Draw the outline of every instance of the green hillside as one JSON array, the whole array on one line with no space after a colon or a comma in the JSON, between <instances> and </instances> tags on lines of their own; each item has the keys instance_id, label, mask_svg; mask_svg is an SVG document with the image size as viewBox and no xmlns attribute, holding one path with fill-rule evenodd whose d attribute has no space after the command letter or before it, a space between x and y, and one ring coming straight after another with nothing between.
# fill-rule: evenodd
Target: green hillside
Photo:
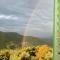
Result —
<instances>
[{"instance_id":1,"label":"green hillside","mask_svg":"<svg viewBox=\"0 0 60 60\"><path fill-rule=\"evenodd\" d=\"M12 48L21 47L23 39L23 36L18 34L19 33L13 32L0 32L0 48L7 48L5 47L10 48ZM43 44L47 44L51 46L52 46L52 38L51 40L49 39L38 38L30 36L25 36L25 41L27 42L27 46L34 46Z\"/></svg>"},{"instance_id":2,"label":"green hillside","mask_svg":"<svg viewBox=\"0 0 60 60\"><path fill-rule=\"evenodd\" d=\"M53 45L53 40L51 39L43 38L39 38L30 36L26 36L26 38L25 38L28 43L28 45L32 45L30 46L34 45L35 46L38 45L42 45L47 44L52 47Z\"/></svg>"},{"instance_id":3,"label":"green hillside","mask_svg":"<svg viewBox=\"0 0 60 60\"><path fill-rule=\"evenodd\" d=\"M0 32L0 48L3 48L7 46L8 45L15 45L17 47L22 45L20 44L22 41L23 36L18 34L14 32Z\"/></svg>"}]
</instances>

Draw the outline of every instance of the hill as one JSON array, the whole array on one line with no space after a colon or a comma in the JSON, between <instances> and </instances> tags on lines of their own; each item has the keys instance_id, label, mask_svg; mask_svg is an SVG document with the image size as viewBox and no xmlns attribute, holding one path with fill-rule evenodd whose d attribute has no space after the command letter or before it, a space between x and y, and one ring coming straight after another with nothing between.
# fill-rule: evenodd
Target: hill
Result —
<instances>
[{"instance_id":1,"label":"hill","mask_svg":"<svg viewBox=\"0 0 60 60\"><path fill-rule=\"evenodd\" d=\"M3 48L7 46L8 45L15 45L17 48L17 46L21 46L21 44L20 44L22 41L23 36L18 34L19 33L13 32L0 32L0 48Z\"/></svg>"},{"instance_id":2,"label":"hill","mask_svg":"<svg viewBox=\"0 0 60 60\"><path fill-rule=\"evenodd\" d=\"M26 44L31 46L34 45L34 46L41 45L46 45L46 44L52 47L53 47L53 41L51 37L51 39L45 38L40 38L29 36L25 36L25 41L29 43Z\"/></svg>"},{"instance_id":3,"label":"hill","mask_svg":"<svg viewBox=\"0 0 60 60\"><path fill-rule=\"evenodd\" d=\"M12 48L21 47L23 39L24 36L21 35L15 32L1 32L0 30L0 48L4 48L8 47ZM52 39L48 39L40 38L29 36L25 36L26 39L24 40L27 42L27 46L34 46L38 45L47 44L50 46L52 46L53 42L52 44Z\"/></svg>"}]
</instances>

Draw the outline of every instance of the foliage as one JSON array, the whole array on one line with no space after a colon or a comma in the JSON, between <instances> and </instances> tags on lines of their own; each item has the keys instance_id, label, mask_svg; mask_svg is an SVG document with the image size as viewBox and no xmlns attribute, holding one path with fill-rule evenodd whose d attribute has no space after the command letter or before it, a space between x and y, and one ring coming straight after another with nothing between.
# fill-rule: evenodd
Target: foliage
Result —
<instances>
[{"instance_id":1,"label":"foliage","mask_svg":"<svg viewBox=\"0 0 60 60\"><path fill-rule=\"evenodd\" d=\"M10 49L4 49L0 50L0 60L52 60L53 56L53 49L46 45L42 45L40 46L28 47L18 48L14 50Z\"/></svg>"}]
</instances>

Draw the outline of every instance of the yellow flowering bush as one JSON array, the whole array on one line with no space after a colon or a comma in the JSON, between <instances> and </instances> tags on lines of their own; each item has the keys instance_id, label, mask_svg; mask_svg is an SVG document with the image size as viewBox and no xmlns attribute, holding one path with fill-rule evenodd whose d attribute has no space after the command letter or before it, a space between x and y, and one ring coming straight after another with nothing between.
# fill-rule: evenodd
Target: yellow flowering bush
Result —
<instances>
[{"instance_id":1,"label":"yellow flowering bush","mask_svg":"<svg viewBox=\"0 0 60 60\"><path fill-rule=\"evenodd\" d=\"M53 49L51 48L47 45L42 45L40 46L30 47L18 48L14 50L10 49L4 49L0 50L0 60L52 60L53 56Z\"/></svg>"}]
</instances>

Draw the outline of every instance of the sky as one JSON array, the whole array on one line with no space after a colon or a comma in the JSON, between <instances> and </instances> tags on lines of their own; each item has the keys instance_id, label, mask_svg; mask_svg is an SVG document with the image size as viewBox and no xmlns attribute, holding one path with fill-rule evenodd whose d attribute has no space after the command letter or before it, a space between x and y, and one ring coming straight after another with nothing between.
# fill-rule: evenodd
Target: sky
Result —
<instances>
[{"instance_id":1,"label":"sky","mask_svg":"<svg viewBox=\"0 0 60 60\"><path fill-rule=\"evenodd\" d=\"M43 38L47 37L47 38L52 36L53 26L53 7L54 3L53 5L53 0L0 0L0 31L7 32L16 32L20 34L23 34L23 36L26 30L27 30L26 34L27 33L26 35L39 37L43 37ZM27 24L29 24L28 28L26 28L27 26ZM30 24L29 22L30 19ZM32 15L33 13L33 17Z\"/></svg>"}]
</instances>

